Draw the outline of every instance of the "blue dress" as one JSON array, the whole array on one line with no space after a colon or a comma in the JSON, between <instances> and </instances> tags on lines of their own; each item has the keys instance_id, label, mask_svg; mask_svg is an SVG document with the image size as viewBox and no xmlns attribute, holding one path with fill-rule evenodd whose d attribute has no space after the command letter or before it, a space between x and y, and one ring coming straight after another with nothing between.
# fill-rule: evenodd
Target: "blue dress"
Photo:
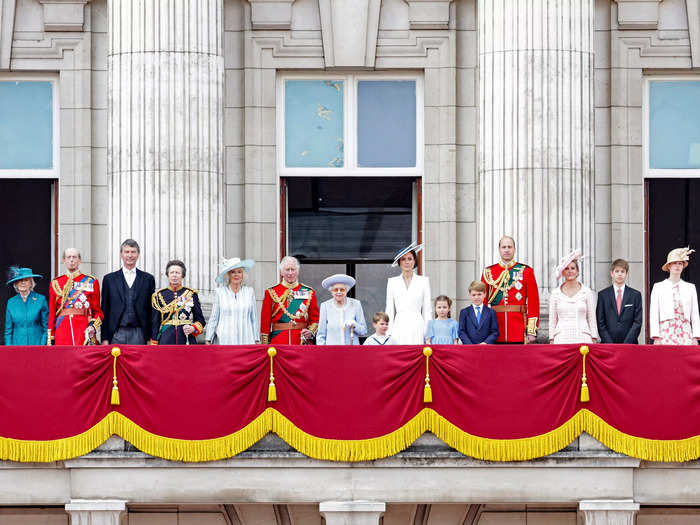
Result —
<instances>
[{"instance_id":1,"label":"blue dress","mask_svg":"<svg viewBox=\"0 0 700 525\"><path fill-rule=\"evenodd\" d=\"M430 339L430 344L454 344L455 339L459 339L458 329L459 325L457 321L451 318L446 320L433 319L429 321L427 327L425 335L425 340Z\"/></svg>"},{"instance_id":2,"label":"blue dress","mask_svg":"<svg viewBox=\"0 0 700 525\"><path fill-rule=\"evenodd\" d=\"M332 298L322 303L320 309L319 327L316 336L316 345L359 345L359 340L358 336L363 336L367 334L367 329L362 306L360 301L352 298L346 298L345 306L341 308L336 305L335 299ZM352 319L356 324L352 331L345 327L345 322Z\"/></svg>"},{"instance_id":3,"label":"blue dress","mask_svg":"<svg viewBox=\"0 0 700 525\"><path fill-rule=\"evenodd\" d=\"M31 290L25 303L19 293L8 300L6 313L4 339L5 337L5 345L11 346L24 345L29 346L46 345L48 322L48 303L44 296Z\"/></svg>"}]
</instances>

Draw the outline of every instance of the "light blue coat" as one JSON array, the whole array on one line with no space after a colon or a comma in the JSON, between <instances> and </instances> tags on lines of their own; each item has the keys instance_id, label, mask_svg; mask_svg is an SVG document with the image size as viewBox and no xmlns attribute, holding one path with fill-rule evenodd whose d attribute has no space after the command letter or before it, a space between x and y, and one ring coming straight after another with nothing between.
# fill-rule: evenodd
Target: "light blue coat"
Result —
<instances>
[{"instance_id":1,"label":"light blue coat","mask_svg":"<svg viewBox=\"0 0 700 525\"><path fill-rule=\"evenodd\" d=\"M25 303L19 293L8 300L5 321L5 345L12 346L21 345L25 346L46 345L48 320L48 305L45 297L31 290Z\"/></svg>"},{"instance_id":2,"label":"light blue coat","mask_svg":"<svg viewBox=\"0 0 700 525\"><path fill-rule=\"evenodd\" d=\"M363 336L367 334L367 329L361 302L358 300L347 297L345 306L342 309L337 307L334 299L330 299L322 303L320 309L319 326L316 338L317 345L359 345L359 340L358 336ZM352 320L356 323L352 331L353 333L352 342L350 339L351 329L344 327L346 321Z\"/></svg>"}]
</instances>

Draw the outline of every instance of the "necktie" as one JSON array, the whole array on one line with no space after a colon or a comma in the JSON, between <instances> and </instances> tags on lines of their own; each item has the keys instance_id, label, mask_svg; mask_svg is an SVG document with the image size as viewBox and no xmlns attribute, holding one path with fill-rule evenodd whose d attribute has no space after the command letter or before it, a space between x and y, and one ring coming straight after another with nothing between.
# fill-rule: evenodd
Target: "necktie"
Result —
<instances>
[{"instance_id":1,"label":"necktie","mask_svg":"<svg viewBox=\"0 0 700 525\"><path fill-rule=\"evenodd\" d=\"M619 315L621 311L622 301L622 290L618 288L617 290L617 294L616 301L618 315Z\"/></svg>"},{"instance_id":2,"label":"necktie","mask_svg":"<svg viewBox=\"0 0 700 525\"><path fill-rule=\"evenodd\" d=\"M476 308L476 315L477 325L481 324L480 323L481 317L481 308L482 307L478 306Z\"/></svg>"}]
</instances>

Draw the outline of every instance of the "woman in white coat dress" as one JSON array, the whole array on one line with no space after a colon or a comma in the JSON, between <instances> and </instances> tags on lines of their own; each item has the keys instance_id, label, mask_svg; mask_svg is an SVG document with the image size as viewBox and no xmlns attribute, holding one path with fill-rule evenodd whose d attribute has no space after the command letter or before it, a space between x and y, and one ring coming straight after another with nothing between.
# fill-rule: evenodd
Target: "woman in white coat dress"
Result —
<instances>
[{"instance_id":1,"label":"woman in white coat dress","mask_svg":"<svg viewBox=\"0 0 700 525\"><path fill-rule=\"evenodd\" d=\"M654 344L677 345L697 345L700 338L700 315L698 311L698 299L695 285L681 279L681 275L689 260L689 255L695 251L688 248L680 248L672 250L668 255L666 263L662 266L663 270L669 272L669 278L663 281L655 283L652 290L650 302L649 319L650 337L654 340Z\"/></svg>"},{"instance_id":2,"label":"woman in white coat dress","mask_svg":"<svg viewBox=\"0 0 700 525\"><path fill-rule=\"evenodd\" d=\"M419 275L414 270L417 263L417 252L422 249L422 245L418 245L414 242L399 252L394 261L393 266L400 266L402 274L388 279L387 286L385 311L389 317L389 328L388 332L397 343L402 345L409 344L419 345L424 343L424 335L427 324L432 317L431 291L428 277Z\"/></svg>"}]
</instances>

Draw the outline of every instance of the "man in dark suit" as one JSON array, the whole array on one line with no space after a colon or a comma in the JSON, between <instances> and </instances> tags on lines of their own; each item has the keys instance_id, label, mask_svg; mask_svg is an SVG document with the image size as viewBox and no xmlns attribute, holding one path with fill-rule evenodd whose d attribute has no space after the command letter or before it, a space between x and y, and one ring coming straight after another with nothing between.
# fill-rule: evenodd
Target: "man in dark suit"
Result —
<instances>
[{"instance_id":1,"label":"man in dark suit","mask_svg":"<svg viewBox=\"0 0 700 525\"><path fill-rule=\"evenodd\" d=\"M596 311L598 330L601 343L637 344L642 324L642 300L641 293L625 284L629 270L629 263L623 259L617 259L612 263L610 272L613 285L599 292Z\"/></svg>"},{"instance_id":2,"label":"man in dark suit","mask_svg":"<svg viewBox=\"0 0 700 525\"><path fill-rule=\"evenodd\" d=\"M151 332L151 299L155 289L155 276L137 269L136 265L140 252L138 243L132 239L127 239L121 244L120 253L123 265L121 269L104 276L102 287L102 309L104 313L104 320L102 324L102 344L145 344Z\"/></svg>"},{"instance_id":3,"label":"man in dark suit","mask_svg":"<svg viewBox=\"0 0 700 525\"><path fill-rule=\"evenodd\" d=\"M481 280L470 283L469 292L472 305L461 310L459 321L459 337L463 344L495 344L499 335L499 330L496 312L484 304L486 289L485 285Z\"/></svg>"}]
</instances>

